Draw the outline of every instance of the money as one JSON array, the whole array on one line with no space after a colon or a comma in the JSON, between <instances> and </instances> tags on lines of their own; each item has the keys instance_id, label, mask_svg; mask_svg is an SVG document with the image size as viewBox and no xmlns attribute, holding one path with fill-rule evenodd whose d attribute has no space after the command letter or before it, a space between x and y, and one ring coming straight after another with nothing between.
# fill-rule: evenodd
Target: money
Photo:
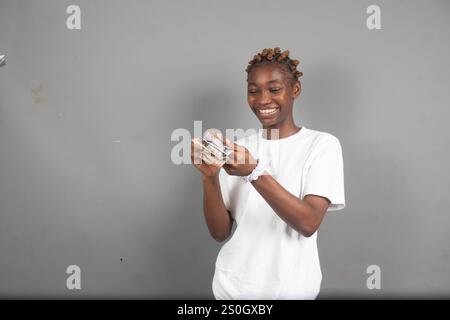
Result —
<instances>
[{"instance_id":1,"label":"money","mask_svg":"<svg viewBox=\"0 0 450 320\"><path fill-rule=\"evenodd\" d=\"M229 160L233 150L227 146L223 142L223 138L219 130L212 128L205 131L202 139L193 139L193 141L202 152L201 156L204 162L208 164L216 164L223 165Z\"/></svg>"},{"instance_id":2,"label":"money","mask_svg":"<svg viewBox=\"0 0 450 320\"><path fill-rule=\"evenodd\" d=\"M229 158L233 151L229 147L225 145L223 141L223 137L220 131L216 129L212 128L211 128L207 130L206 130L203 136L203 137L202 141L204 146L209 150L213 152L216 156L220 156L224 159L225 159Z\"/></svg>"}]
</instances>

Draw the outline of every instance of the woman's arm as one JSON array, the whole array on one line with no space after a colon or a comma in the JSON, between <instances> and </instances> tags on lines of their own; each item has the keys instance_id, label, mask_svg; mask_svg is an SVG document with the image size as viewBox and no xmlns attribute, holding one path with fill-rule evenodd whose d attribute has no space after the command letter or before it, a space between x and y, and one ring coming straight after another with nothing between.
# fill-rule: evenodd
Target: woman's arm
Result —
<instances>
[{"instance_id":1,"label":"woman's arm","mask_svg":"<svg viewBox=\"0 0 450 320\"><path fill-rule=\"evenodd\" d=\"M318 229L329 206L330 202L327 198L315 195L306 195L302 201L297 196L292 194L283 187L270 175L266 173L257 179L250 182L272 208L280 218L284 220L287 224L308 238ZM244 176L249 175L256 166L256 161L245 147L233 143L229 140L225 139L225 143L234 150L233 161L224 165L223 167L229 175ZM240 159L243 161L236 161Z\"/></svg>"},{"instance_id":2,"label":"woman's arm","mask_svg":"<svg viewBox=\"0 0 450 320\"><path fill-rule=\"evenodd\" d=\"M231 215L227 210L224 203L220 188L219 177L218 175L210 176L204 175L202 176L203 190L203 207L205 219L210 233L211 235L216 241L221 242L227 239L231 233L233 222Z\"/></svg>"},{"instance_id":3,"label":"woman's arm","mask_svg":"<svg viewBox=\"0 0 450 320\"><path fill-rule=\"evenodd\" d=\"M282 186L269 174L264 174L257 179L250 182L278 215L282 219L290 226L306 237L311 237L319 227L328 208L330 201L326 198L314 195L308 195L302 200L288 191Z\"/></svg>"},{"instance_id":4,"label":"woman's arm","mask_svg":"<svg viewBox=\"0 0 450 320\"><path fill-rule=\"evenodd\" d=\"M222 165L220 162L208 164L201 157L201 143L195 143L194 138L191 142L191 159L192 163L202 174L203 196L203 210L208 229L212 237L219 242L224 241L231 233L233 220L230 214L226 209L221 192L219 179L219 175Z\"/></svg>"}]
</instances>

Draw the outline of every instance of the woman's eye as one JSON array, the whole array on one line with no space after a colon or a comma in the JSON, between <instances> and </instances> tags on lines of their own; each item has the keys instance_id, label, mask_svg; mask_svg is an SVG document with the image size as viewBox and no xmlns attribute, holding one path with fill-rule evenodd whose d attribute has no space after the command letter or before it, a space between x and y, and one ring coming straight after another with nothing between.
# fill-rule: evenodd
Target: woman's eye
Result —
<instances>
[{"instance_id":1,"label":"woman's eye","mask_svg":"<svg viewBox=\"0 0 450 320\"><path fill-rule=\"evenodd\" d=\"M280 88L271 88L270 91L272 92L276 92L280 91Z\"/></svg>"},{"instance_id":2,"label":"woman's eye","mask_svg":"<svg viewBox=\"0 0 450 320\"><path fill-rule=\"evenodd\" d=\"M248 90L248 93L250 94L254 94L258 91L254 90Z\"/></svg>"}]
</instances>

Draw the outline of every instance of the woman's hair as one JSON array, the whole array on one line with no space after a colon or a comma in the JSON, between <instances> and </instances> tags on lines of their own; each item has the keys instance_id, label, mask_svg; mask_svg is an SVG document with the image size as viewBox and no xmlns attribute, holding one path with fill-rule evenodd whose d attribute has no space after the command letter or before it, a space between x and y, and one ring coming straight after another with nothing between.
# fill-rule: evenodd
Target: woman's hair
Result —
<instances>
[{"instance_id":1,"label":"woman's hair","mask_svg":"<svg viewBox=\"0 0 450 320\"><path fill-rule=\"evenodd\" d=\"M266 48L262 50L262 52L258 53L250 60L246 70L248 76L253 67L273 63L278 63L282 70L290 75L293 82L298 81L298 78L304 74L296 69L300 60L292 60L289 56L289 50L281 52L281 50L278 46L273 49L271 48Z\"/></svg>"}]
</instances>

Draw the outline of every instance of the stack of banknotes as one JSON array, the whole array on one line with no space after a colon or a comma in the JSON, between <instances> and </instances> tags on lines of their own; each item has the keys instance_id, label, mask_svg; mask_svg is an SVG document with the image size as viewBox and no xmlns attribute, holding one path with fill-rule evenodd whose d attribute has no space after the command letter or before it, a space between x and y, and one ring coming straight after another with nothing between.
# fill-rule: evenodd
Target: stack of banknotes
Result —
<instances>
[{"instance_id":1,"label":"stack of banknotes","mask_svg":"<svg viewBox=\"0 0 450 320\"><path fill-rule=\"evenodd\" d=\"M224 139L220 131L216 129L212 128L205 131L202 139L194 138L193 141L194 143L201 152L201 157L204 162L208 164L217 164L222 165L226 163L230 158L233 152L231 148L224 144Z\"/></svg>"}]
</instances>

